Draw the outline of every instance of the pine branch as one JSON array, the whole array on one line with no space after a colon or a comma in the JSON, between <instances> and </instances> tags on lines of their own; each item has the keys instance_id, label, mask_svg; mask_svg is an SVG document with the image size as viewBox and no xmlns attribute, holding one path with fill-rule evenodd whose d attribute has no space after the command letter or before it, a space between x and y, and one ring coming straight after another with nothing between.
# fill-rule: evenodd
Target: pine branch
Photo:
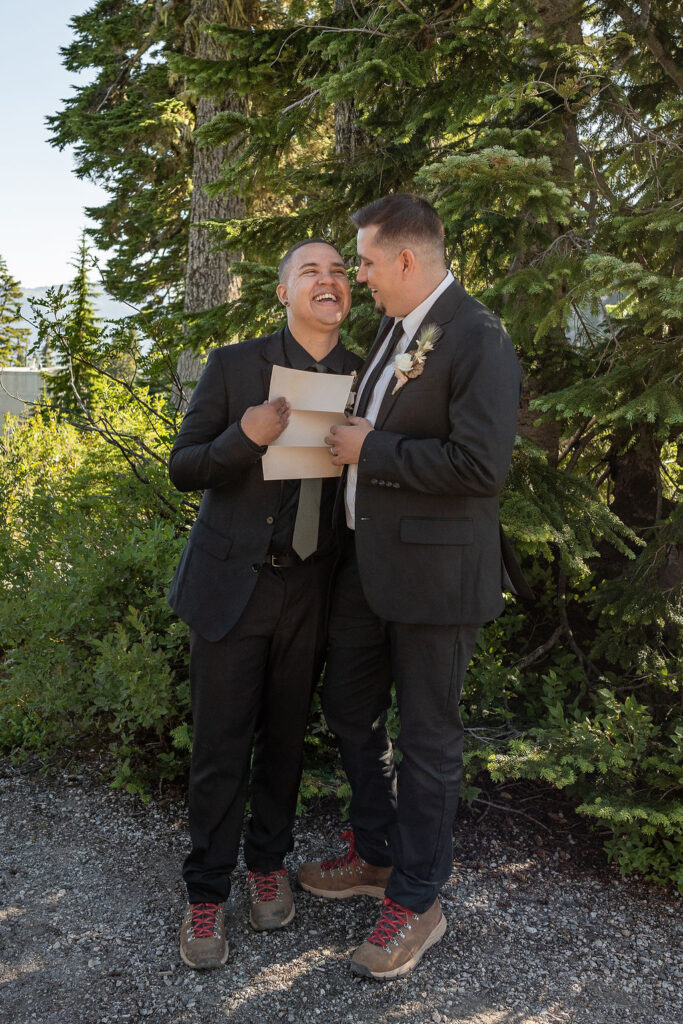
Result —
<instances>
[{"instance_id":1,"label":"pine branch","mask_svg":"<svg viewBox=\"0 0 683 1024\"><path fill-rule=\"evenodd\" d=\"M519 661L515 663L515 668L521 671L539 660L551 650L563 632L563 628L560 624L553 632L546 642L538 647L528 655Z\"/></svg>"},{"instance_id":2,"label":"pine branch","mask_svg":"<svg viewBox=\"0 0 683 1024\"><path fill-rule=\"evenodd\" d=\"M657 62L683 93L683 73L675 61L666 52L663 46L650 24L649 19L649 8L644 22L641 11L640 17L625 3L615 0L613 6L621 17L629 33L637 37L641 37Z\"/></svg>"},{"instance_id":3,"label":"pine branch","mask_svg":"<svg viewBox=\"0 0 683 1024\"><path fill-rule=\"evenodd\" d=\"M561 623L561 632L565 635L581 666L587 681L589 681L586 674L587 670L594 674L596 677L600 677L599 671L588 657L583 653L575 639L568 617L566 602L566 575L561 569L558 580L558 604Z\"/></svg>"},{"instance_id":4,"label":"pine branch","mask_svg":"<svg viewBox=\"0 0 683 1024\"><path fill-rule=\"evenodd\" d=\"M114 91L122 84L133 67L140 59L156 42L156 30L171 10L176 7L180 0L168 0L164 3L160 0L156 0L154 17L147 33L137 51L126 60L118 72L114 80L108 88L102 100L95 109L95 113L100 113Z\"/></svg>"}]
</instances>

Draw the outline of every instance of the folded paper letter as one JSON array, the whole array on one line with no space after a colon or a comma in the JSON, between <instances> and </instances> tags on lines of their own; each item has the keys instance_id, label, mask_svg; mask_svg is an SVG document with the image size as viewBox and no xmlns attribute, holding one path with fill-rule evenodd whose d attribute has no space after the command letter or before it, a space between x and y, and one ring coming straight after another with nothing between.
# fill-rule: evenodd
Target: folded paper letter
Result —
<instances>
[{"instance_id":1,"label":"folded paper letter","mask_svg":"<svg viewBox=\"0 0 683 1024\"><path fill-rule=\"evenodd\" d=\"M275 365L273 370L268 401L281 397L287 398L292 409L288 426L276 441L270 445L262 459L264 480L334 477L341 475L342 467L332 465L329 449L323 440L332 425L345 423L344 409L353 383L353 376L301 371Z\"/></svg>"}]
</instances>

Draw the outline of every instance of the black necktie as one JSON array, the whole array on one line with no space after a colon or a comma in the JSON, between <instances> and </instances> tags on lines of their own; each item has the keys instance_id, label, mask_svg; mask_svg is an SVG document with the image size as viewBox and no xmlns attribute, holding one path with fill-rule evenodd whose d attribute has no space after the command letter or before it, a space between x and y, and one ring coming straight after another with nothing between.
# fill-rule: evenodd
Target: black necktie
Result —
<instances>
[{"instance_id":1,"label":"black necktie","mask_svg":"<svg viewBox=\"0 0 683 1024\"><path fill-rule=\"evenodd\" d=\"M364 416L373 392L379 378L394 354L397 345L404 332L402 319L396 322L393 329L388 343L383 354L367 378L362 384L362 390L354 416Z\"/></svg>"}]
</instances>

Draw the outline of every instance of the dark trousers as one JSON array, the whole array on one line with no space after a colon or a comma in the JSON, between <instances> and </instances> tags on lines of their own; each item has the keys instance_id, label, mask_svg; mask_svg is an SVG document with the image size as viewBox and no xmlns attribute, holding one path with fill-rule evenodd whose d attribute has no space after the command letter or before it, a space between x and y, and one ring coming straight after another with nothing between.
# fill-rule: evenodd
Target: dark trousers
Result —
<instances>
[{"instance_id":1,"label":"dark trousers","mask_svg":"<svg viewBox=\"0 0 683 1024\"><path fill-rule=\"evenodd\" d=\"M237 625L221 640L212 644L191 630L190 645L190 674L194 739L189 784L189 821L192 849L183 866L189 901L224 902L230 891L230 875L236 864L250 777L251 816L246 829L244 852L248 869L265 873L280 868L286 853L292 849L292 834L301 770L303 743L312 691L322 666L331 559L327 558L285 569L261 568L256 587Z\"/></svg>"},{"instance_id":2,"label":"dark trousers","mask_svg":"<svg viewBox=\"0 0 683 1024\"><path fill-rule=\"evenodd\" d=\"M394 865L386 891L388 897L420 914L430 907L452 870L452 831L462 774L463 728L458 706L464 678L476 641L479 625L432 626L391 622L380 619L371 611L363 594L353 545L351 541L337 572L330 614L328 656L322 704L330 730L339 738L342 761L352 789L350 815L359 854L372 865ZM397 744L403 758L396 771L386 723L394 681L401 726Z\"/></svg>"}]
</instances>

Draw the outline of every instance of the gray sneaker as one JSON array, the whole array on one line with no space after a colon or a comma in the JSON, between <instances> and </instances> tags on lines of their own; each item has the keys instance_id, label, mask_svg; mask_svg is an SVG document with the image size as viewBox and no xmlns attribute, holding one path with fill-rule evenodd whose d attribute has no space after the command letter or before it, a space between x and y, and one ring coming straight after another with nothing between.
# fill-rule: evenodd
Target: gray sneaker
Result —
<instances>
[{"instance_id":1,"label":"gray sneaker","mask_svg":"<svg viewBox=\"0 0 683 1024\"><path fill-rule=\"evenodd\" d=\"M225 934L224 905L220 903L201 902L187 904L180 934L180 955L186 965L195 969L208 969L220 967L227 961L229 949Z\"/></svg>"},{"instance_id":2,"label":"gray sneaker","mask_svg":"<svg viewBox=\"0 0 683 1024\"><path fill-rule=\"evenodd\" d=\"M248 872L248 891L250 906L250 924L256 931L267 931L284 927L293 919L295 912L293 897L286 870L281 869L267 873Z\"/></svg>"}]
</instances>

